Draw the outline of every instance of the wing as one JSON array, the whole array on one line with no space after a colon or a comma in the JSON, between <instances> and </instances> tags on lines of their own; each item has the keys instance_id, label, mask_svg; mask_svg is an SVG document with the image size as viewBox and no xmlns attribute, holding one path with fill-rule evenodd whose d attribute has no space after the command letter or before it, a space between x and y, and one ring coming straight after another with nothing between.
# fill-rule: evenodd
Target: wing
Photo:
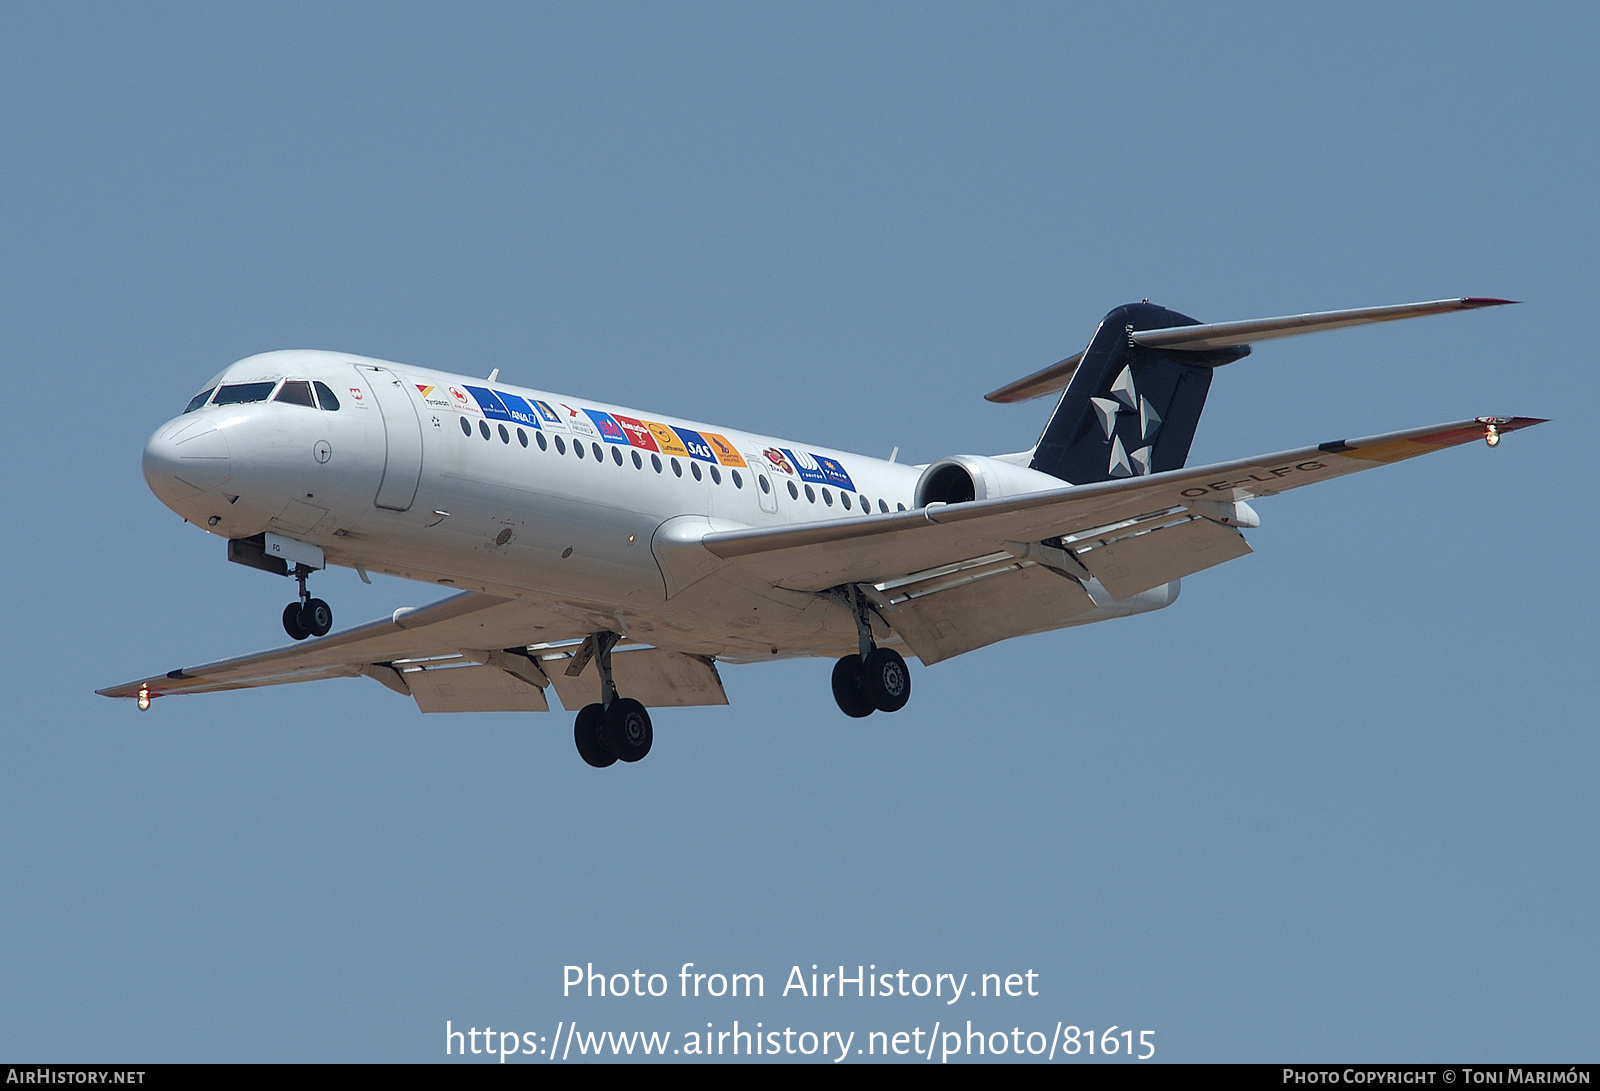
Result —
<instances>
[{"instance_id":1,"label":"wing","mask_svg":"<svg viewBox=\"0 0 1600 1091\"><path fill-rule=\"evenodd\" d=\"M366 676L415 701L422 712L548 711L546 690L558 675L557 689L566 707L578 707L599 696L595 667L578 657L578 643L590 630L574 620L530 602L467 591L420 609L398 609L392 616L322 638L255 654L176 671L96 691L105 696L148 700L154 697L256 687L339 677ZM705 658L623 642L614 653L613 668L619 687L654 706L727 703L715 665ZM567 667L580 667L569 677Z\"/></svg>"},{"instance_id":2,"label":"wing","mask_svg":"<svg viewBox=\"0 0 1600 1091\"><path fill-rule=\"evenodd\" d=\"M1090 485L893 513L781 528L713 531L698 541L709 553L774 586L813 592L845 584L870 584L882 591L927 580L952 580L988 566L1018 568L1018 562L1044 565L1086 581L1092 575L1114 600L1121 600L1249 551L1233 526L1244 512L1233 505L1447 448L1541 423L1535 418L1482 418L1356 440L1341 440L1289 452Z\"/></svg>"}]
</instances>

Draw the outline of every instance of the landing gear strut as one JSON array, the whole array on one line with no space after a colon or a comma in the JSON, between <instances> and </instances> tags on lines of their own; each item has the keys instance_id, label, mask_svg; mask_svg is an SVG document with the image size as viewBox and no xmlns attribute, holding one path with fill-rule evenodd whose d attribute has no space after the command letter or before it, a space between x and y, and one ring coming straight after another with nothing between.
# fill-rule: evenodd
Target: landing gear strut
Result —
<instances>
[{"instance_id":1,"label":"landing gear strut","mask_svg":"<svg viewBox=\"0 0 1600 1091\"><path fill-rule=\"evenodd\" d=\"M903 658L892 649L876 647L871 631L869 607L866 598L854 584L847 589L858 631L858 653L843 657L837 661L832 673L832 688L837 704L846 715L857 718L868 716L874 711L893 712L903 708L909 699L911 687L909 670Z\"/></svg>"},{"instance_id":2,"label":"landing gear strut","mask_svg":"<svg viewBox=\"0 0 1600 1091\"><path fill-rule=\"evenodd\" d=\"M581 674L591 658L595 660L601 684L601 701L585 706L576 716L574 734L577 749L585 762L596 768L608 767L619 760L630 763L639 761L649 753L653 742L653 728L648 712L638 700L618 696L612 674L611 652L621 637L617 633L604 631L592 635L574 656L565 673L574 676Z\"/></svg>"},{"instance_id":3,"label":"landing gear strut","mask_svg":"<svg viewBox=\"0 0 1600 1091\"><path fill-rule=\"evenodd\" d=\"M299 589L299 598L285 607L282 618L285 631L294 640L302 640L310 636L324 637L332 629L333 617L331 609L325 601L310 596L307 587L307 579L313 570L306 565L296 564L294 573Z\"/></svg>"}]
</instances>

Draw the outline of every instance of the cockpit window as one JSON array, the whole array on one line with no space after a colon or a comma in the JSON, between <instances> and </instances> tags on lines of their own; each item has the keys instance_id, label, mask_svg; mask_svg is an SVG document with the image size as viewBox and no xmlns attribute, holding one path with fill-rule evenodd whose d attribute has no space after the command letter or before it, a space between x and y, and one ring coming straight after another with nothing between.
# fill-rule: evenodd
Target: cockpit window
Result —
<instances>
[{"instance_id":1,"label":"cockpit window","mask_svg":"<svg viewBox=\"0 0 1600 1091\"><path fill-rule=\"evenodd\" d=\"M314 386L322 409L326 411L337 411L340 407L339 401L330 388L325 384L319 381L314 381Z\"/></svg>"},{"instance_id":2,"label":"cockpit window","mask_svg":"<svg viewBox=\"0 0 1600 1091\"><path fill-rule=\"evenodd\" d=\"M192 412L205 405L209 400L216 387L211 387L196 395L188 404L183 413Z\"/></svg>"},{"instance_id":3,"label":"cockpit window","mask_svg":"<svg viewBox=\"0 0 1600 1091\"><path fill-rule=\"evenodd\" d=\"M256 382L224 385L219 388L215 400L214 405L224 405L266 401L277 385L276 381Z\"/></svg>"},{"instance_id":4,"label":"cockpit window","mask_svg":"<svg viewBox=\"0 0 1600 1091\"><path fill-rule=\"evenodd\" d=\"M284 382L274 401L315 408L315 403L313 399L311 385L308 381L298 380L290 380Z\"/></svg>"}]
</instances>

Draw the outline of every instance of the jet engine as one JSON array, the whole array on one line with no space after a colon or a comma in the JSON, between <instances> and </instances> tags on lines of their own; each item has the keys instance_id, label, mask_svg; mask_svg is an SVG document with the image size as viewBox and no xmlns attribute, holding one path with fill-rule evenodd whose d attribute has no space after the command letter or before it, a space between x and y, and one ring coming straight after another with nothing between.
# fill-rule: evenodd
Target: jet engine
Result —
<instances>
[{"instance_id":1,"label":"jet engine","mask_svg":"<svg viewBox=\"0 0 1600 1091\"><path fill-rule=\"evenodd\" d=\"M960 455L936 461L924 470L915 487L915 505L920 508L930 503L958 503L1062 488L1068 483L1050 475L994 457L974 455Z\"/></svg>"}]
</instances>

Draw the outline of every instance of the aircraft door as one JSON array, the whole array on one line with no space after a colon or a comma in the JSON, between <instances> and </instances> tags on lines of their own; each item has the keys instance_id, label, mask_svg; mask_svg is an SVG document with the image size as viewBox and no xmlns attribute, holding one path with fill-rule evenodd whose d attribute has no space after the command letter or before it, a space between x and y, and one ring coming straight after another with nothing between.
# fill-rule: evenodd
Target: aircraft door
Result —
<instances>
[{"instance_id":1,"label":"aircraft door","mask_svg":"<svg viewBox=\"0 0 1600 1091\"><path fill-rule=\"evenodd\" d=\"M773 513L777 511L777 493L778 483L765 459L748 453L744 456L751 471L755 476L754 484L762 512Z\"/></svg>"},{"instance_id":2,"label":"aircraft door","mask_svg":"<svg viewBox=\"0 0 1600 1091\"><path fill-rule=\"evenodd\" d=\"M368 382L381 413L386 437L386 454L383 474L374 502L377 507L397 511L407 511L414 501L419 485L422 466L422 439L421 424L413 401L399 377L386 369L368 365L354 365Z\"/></svg>"}]
</instances>

